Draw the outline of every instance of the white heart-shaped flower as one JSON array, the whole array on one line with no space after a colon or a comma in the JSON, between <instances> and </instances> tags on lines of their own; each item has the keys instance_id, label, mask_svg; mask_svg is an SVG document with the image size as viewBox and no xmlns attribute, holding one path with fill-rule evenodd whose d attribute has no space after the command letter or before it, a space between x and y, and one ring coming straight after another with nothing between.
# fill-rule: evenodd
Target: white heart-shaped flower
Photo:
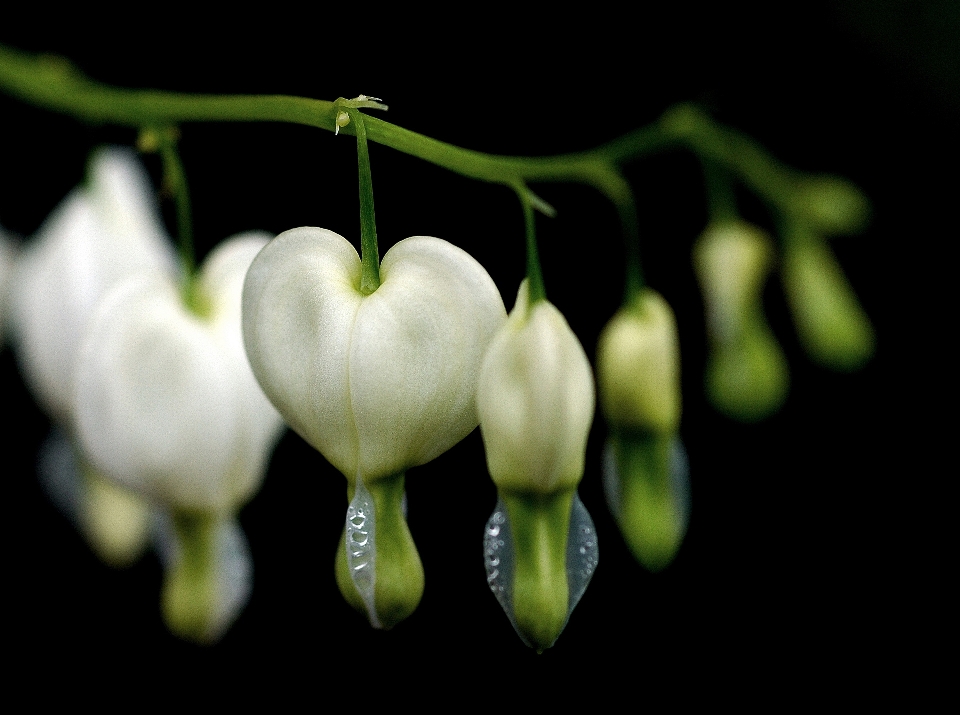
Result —
<instances>
[{"instance_id":1,"label":"white heart-shaped flower","mask_svg":"<svg viewBox=\"0 0 960 715\"><path fill-rule=\"evenodd\" d=\"M76 368L76 404L78 433L83 449L97 468L116 481L173 509L222 512L237 508L256 491L264 475L269 454L282 426L281 418L266 399L251 372L243 350L240 328L240 300L245 271L270 236L251 232L223 242L205 261L196 291L205 304L206 316L195 315L184 304L179 286L168 273L141 274L123 282L106 296L91 320Z\"/></svg>"},{"instance_id":2,"label":"white heart-shaped flower","mask_svg":"<svg viewBox=\"0 0 960 715\"><path fill-rule=\"evenodd\" d=\"M475 395L481 360L491 338L507 317L499 292L484 268L466 252L438 238L418 236L400 241L387 252L380 267L381 286L367 296L360 291L361 261L349 241L326 229L303 227L283 232L259 254L248 273L243 297L243 334L250 363L263 389L293 429L320 452L349 479L370 481L392 475L433 459L465 437L478 424Z\"/></svg>"}]
</instances>

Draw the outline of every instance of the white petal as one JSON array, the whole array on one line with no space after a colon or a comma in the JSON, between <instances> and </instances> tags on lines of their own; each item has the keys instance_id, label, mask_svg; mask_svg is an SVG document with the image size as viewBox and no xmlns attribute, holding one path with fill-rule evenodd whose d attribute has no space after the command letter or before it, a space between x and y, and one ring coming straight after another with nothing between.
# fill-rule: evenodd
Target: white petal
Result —
<instances>
[{"instance_id":1,"label":"white petal","mask_svg":"<svg viewBox=\"0 0 960 715\"><path fill-rule=\"evenodd\" d=\"M254 255L268 240L262 233L225 241L210 256L201 273L200 289L208 291L212 314L202 318L186 311L177 287L164 275L138 276L122 283L102 301L86 335L77 369L77 421L80 441L93 463L112 478L173 508L223 511L237 508L255 491L263 477L269 453L283 423L258 386L247 363L240 338L239 307L242 277Z\"/></svg>"},{"instance_id":2,"label":"white petal","mask_svg":"<svg viewBox=\"0 0 960 715\"><path fill-rule=\"evenodd\" d=\"M581 345L560 312L546 300L528 306L527 285L524 281L508 322L495 336L484 359L478 390L477 400L489 471L498 487L546 493L576 485L582 477L586 444L594 410L594 385L589 363Z\"/></svg>"},{"instance_id":3,"label":"white petal","mask_svg":"<svg viewBox=\"0 0 960 715\"><path fill-rule=\"evenodd\" d=\"M281 234L256 259L245 284L243 318L245 342L252 367L262 386L289 424L351 480L360 472L366 480L386 476L430 460L463 438L477 423L474 395L481 357L492 334L506 317L498 291L484 269L465 252L437 238L415 237L400 242L387 253L381 265L381 286L370 296L360 294L360 260L352 246L337 234L318 228L299 228Z\"/></svg>"},{"instance_id":4,"label":"white petal","mask_svg":"<svg viewBox=\"0 0 960 715\"><path fill-rule=\"evenodd\" d=\"M486 271L467 253L445 241L430 237L411 237L391 247L381 265L381 288L365 299L359 311L350 354L350 385L361 450L360 471L367 477L385 476L430 461L464 438L478 425L475 399L479 368L488 343L507 317L498 290Z\"/></svg>"},{"instance_id":5,"label":"white petal","mask_svg":"<svg viewBox=\"0 0 960 715\"><path fill-rule=\"evenodd\" d=\"M357 439L349 396L348 367L349 338L362 298L360 291L360 261L355 249L341 236L325 229L302 227L282 233L259 254L247 274L243 297L243 334L248 358L260 385L291 427L345 474L356 474Z\"/></svg>"},{"instance_id":6,"label":"white petal","mask_svg":"<svg viewBox=\"0 0 960 715\"><path fill-rule=\"evenodd\" d=\"M229 502L223 485L232 467L239 412L231 372L223 370L223 360L207 327L182 307L175 287L160 277L149 280L139 277L123 283L105 299L93 320L77 366L77 418L80 441L93 462L112 478L163 503L183 508L217 509Z\"/></svg>"},{"instance_id":7,"label":"white petal","mask_svg":"<svg viewBox=\"0 0 960 715\"><path fill-rule=\"evenodd\" d=\"M145 174L131 153L105 149L94 156L91 168L92 187L74 189L57 208L22 252L11 292L11 317L22 372L39 402L53 419L66 423L72 411L73 366L85 326L99 300L119 280L142 271L163 271L173 275L175 263L170 242L157 232L158 219L154 208L142 191L129 191L125 182L147 183Z\"/></svg>"}]
</instances>

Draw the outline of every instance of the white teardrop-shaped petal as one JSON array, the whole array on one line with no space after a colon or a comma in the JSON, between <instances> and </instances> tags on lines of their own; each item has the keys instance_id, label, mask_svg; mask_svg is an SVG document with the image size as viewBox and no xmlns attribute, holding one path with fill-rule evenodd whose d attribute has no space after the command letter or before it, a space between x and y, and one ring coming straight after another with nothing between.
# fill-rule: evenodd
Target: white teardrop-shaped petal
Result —
<instances>
[{"instance_id":1,"label":"white teardrop-shaped petal","mask_svg":"<svg viewBox=\"0 0 960 715\"><path fill-rule=\"evenodd\" d=\"M244 338L254 375L291 426L351 480L360 472L365 480L387 476L433 459L468 434L478 424L474 398L481 359L488 342L506 316L499 293L486 271L469 254L442 240L429 237L410 237L390 248L381 265L381 287L366 297L360 291L360 260L354 248L341 236L323 229L304 227L282 233L256 258L245 283L243 311Z\"/></svg>"}]
</instances>

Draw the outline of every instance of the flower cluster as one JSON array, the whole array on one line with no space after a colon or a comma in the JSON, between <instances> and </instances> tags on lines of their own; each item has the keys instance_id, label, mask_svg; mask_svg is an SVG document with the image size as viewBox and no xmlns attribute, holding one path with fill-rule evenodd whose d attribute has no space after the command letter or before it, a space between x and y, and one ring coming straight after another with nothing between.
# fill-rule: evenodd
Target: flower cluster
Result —
<instances>
[{"instance_id":1,"label":"flower cluster","mask_svg":"<svg viewBox=\"0 0 960 715\"><path fill-rule=\"evenodd\" d=\"M89 183L71 193L23 250L17 265L11 294L14 343L25 379L52 421L60 427L74 458L56 468L56 479L76 479L81 498L74 515L98 553L113 564L128 564L143 549L148 531L148 504L170 547L163 601L168 624L179 635L204 642L218 639L244 606L250 585L229 575L250 572L243 537L234 520L237 510L257 491L283 422L264 396L246 363L240 331L240 293L246 269L270 236L250 233L226 240L209 256L198 276L182 276L150 195L149 181L130 151L103 148L91 159ZM191 280L205 310L197 315L184 301L183 281Z\"/></svg>"},{"instance_id":2,"label":"flower cluster","mask_svg":"<svg viewBox=\"0 0 960 715\"><path fill-rule=\"evenodd\" d=\"M494 280L469 253L440 238L416 235L393 244L380 261L364 109L387 109L375 98L278 102L264 115L264 98L214 100L156 93L129 118L129 95L0 48L0 80L15 74L14 87L46 90L24 95L85 118L118 118L138 124L141 150L159 152L165 187L176 203L180 247L176 253L155 205L149 179L131 151L101 148L91 157L87 182L70 193L22 249L14 250L0 233L0 330L6 320L24 379L55 429L38 462L41 476L101 559L117 567L132 564L151 541L160 550L165 572L160 601L166 624L178 636L205 644L220 639L251 596L252 565L238 510L256 494L285 423L346 479L346 508L335 558L335 579L343 598L376 628L392 628L415 612L427 580L406 516L407 474L455 446L479 426L497 502L485 528L483 551L488 585L522 641L541 652L559 638L599 564L597 527L579 495L596 402L608 428L602 469L608 505L633 555L650 571L663 571L678 557L689 521L690 483L683 441L680 344L675 313L665 297L645 283L640 257L638 212L620 163L666 146L686 146L703 161L712 217L692 248L692 265L702 293L707 336L705 393L720 411L742 421L759 421L786 401L790 381L787 360L763 309L766 280L778 270L801 344L817 363L844 371L861 367L874 352L874 331L829 247L828 237L858 231L869 214L865 198L841 178L799 175L689 104L675 107L650 127L593 150L541 159L487 155L453 147L381 122L370 137L457 171L512 187L520 198L526 221L527 272L509 316ZM300 226L279 235L248 231L224 240L195 267L185 175L176 149L178 117L225 119L264 117L307 123L357 138L361 249L331 230ZM628 243L626 297L597 339L596 380L586 351L559 309L547 300L538 254L534 210L552 210L526 184L542 180L576 180L593 185L616 205ZM735 179L766 201L778 233L771 235L737 217ZM51 81L71 98L63 104Z\"/></svg>"}]
</instances>

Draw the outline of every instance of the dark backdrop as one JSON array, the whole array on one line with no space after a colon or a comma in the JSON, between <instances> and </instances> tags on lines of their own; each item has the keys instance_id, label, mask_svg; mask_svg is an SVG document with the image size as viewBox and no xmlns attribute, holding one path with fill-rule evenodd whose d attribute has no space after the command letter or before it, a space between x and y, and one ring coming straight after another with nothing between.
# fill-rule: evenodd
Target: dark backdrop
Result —
<instances>
[{"instance_id":1,"label":"dark backdrop","mask_svg":"<svg viewBox=\"0 0 960 715\"><path fill-rule=\"evenodd\" d=\"M379 19L315 25L291 16L200 29L182 17L128 23L124 34L78 19L70 34L49 32L41 22L3 25L0 41L28 51L64 54L92 77L120 85L207 92L285 93L329 99L366 93L385 98L393 123L466 147L506 154L548 154L587 148L655 119L675 101L700 101L717 119L750 133L783 161L800 169L841 174L860 184L874 203L874 221L864 236L839 239L833 245L878 333L878 353L858 375L839 376L811 365L797 343L777 281L766 290L769 316L791 362L793 390L781 414L749 428L722 418L705 403L700 386L705 352L702 314L688 252L706 217L697 162L682 152L636 161L627 169L638 195L650 283L670 299L679 317L683 351L685 406L682 434L690 456L693 503L689 534L673 565L660 575L648 575L629 555L604 504L599 478L604 425L594 424L581 494L597 525L602 556L593 582L555 647L538 658L520 643L485 584L480 536L495 501L477 432L443 457L408 474L409 521L426 568L426 591L418 612L390 633L373 632L340 600L331 567L346 504L344 479L292 433L281 439L261 492L240 514L255 558L255 588L247 610L219 645L203 650L167 635L157 610L161 571L154 555L123 573L102 566L36 486L34 456L48 426L20 382L9 346L0 356L0 382L5 410L5 606L20 653L81 656L95 643L116 658L169 655L161 669L292 658L305 673L392 667L423 674L441 662L480 675L614 658L641 673L697 661L772 664L810 646L827 665L882 648L903 629L903 620L875 618L876 609L897 612L890 594L907 580L925 589L925 546L936 536L936 522L914 519L937 492L937 480L916 455L935 447L937 429L925 399L940 388L937 311L942 292L939 236L953 190L930 170L935 164L954 172L957 114L956 23L946 3L806 3L804 12L642 12L633 20L596 6L584 16L522 21L488 8L477 18L444 20L443 31L404 32ZM318 225L358 238L354 141L302 126L184 125L181 152L191 186L199 254L239 230ZM381 252L406 235L437 235L464 247L488 267L510 308L523 272L522 216L508 190L476 183L378 145L371 150ZM593 356L599 330L619 304L622 264L619 229L611 207L591 190L570 184L533 187L559 210L556 219L537 219L547 290ZM0 225L28 237L82 175L86 154L100 142L133 143L133 130L89 126L0 97ZM762 223L765 214L749 200L745 212Z\"/></svg>"}]
</instances>

